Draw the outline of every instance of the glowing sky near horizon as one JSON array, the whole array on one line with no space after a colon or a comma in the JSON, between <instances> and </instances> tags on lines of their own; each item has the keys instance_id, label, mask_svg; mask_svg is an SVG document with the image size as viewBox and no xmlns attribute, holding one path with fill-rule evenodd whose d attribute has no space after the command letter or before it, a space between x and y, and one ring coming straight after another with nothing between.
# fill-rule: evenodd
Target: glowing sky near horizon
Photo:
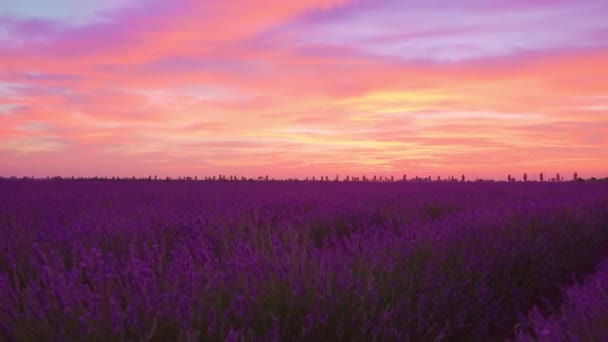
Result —
<instances>
[{"instance_id":1,"label":"glowing sky near horizon","mask_svg":"<svg viewBox=\"0 0 608 342\"><path fill-rule=\"evenodd\" d=\"M468 0L400 1L297 0L293 1L94 0L0 0L0 176L148 176L202 176L222 174L285 177L352 175L473 176L504 179L508 173L520 178L525 171L533 178L539 173L604 177L608 175L608 1L529 0L497 1Z\"/></svg>"}]
</instances>

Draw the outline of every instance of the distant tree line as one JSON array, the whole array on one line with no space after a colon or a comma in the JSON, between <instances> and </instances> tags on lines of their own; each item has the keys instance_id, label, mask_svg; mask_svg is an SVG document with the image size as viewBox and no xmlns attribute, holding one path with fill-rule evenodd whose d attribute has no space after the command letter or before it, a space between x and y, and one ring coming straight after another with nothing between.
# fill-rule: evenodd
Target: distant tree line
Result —
<instances>
[{"instance_id":1,"label":"distant tree line","mask_svg":"<svg viewBox=\"0 0 608 342\"><path fill-rule=\"evenodd\" d=\"M437 182L493 182L496 180L475 178L473 179L467 179L464 174L459 177L451 176L443 178L440 175L435 178L428 176L424 177L416 176L409 179L405 173L400 179L395 179L395 176L381 176L377 175L369 176L365 175L357 176L348 175L342 178L338 174L330 179L329 176L317 176L306 177L302 179L296 178L277 179L266 175L260 176L256 178L233 175L220 174L216 176L205 176L200 178L197 176L159 177L156 175L150 175L147 177L137 177L133 176L129 177L73 177L63 177L59 176L42 178L26 177L4 177L0 176L0 180L42 180L61 181L65 180L84 181L183 181L226 182L251 182L256 181L261 182L281 181L328 182ZM588 181L608 181L608 177L602 178L591 177L588 179L581 178L576 171L571 178L567 180L558 173L554 177L546 178L542 171L538 176L538 180L530 180L527 173L523 173L521 181L509 174L507 176L507 182L528 182L532 181L545 182L554 182L575 181L579 182Z\"/></svg>"}]
</instances>

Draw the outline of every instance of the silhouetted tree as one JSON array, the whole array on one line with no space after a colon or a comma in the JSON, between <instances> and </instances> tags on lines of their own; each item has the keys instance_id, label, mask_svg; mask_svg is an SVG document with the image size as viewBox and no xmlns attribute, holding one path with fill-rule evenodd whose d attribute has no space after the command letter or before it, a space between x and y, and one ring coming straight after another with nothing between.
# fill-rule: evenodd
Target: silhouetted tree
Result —
<instances>
[{"instance_id":1,"label":"silhouetted tree","mask_svg":"<svg viewBox=\"0 0 608 342\"><path fill-rule=\"evenodd\" d=\"M542 172L541 172L539 176L540 181L543 182L544 180L544 176Z\"/></svg>"},{"instance_id":2,"label":"silhouetted tree","mask_svg":"<svg viewBox=\"0 0 608 342\"><path fill-rule=\"evenodd\" d=\"M407 181L407 176L405 173L403 176L403 181Z\"/></svg>"},{"instance_id":3,"label":"silhouetted tree","mask_svg":"<svg viewBox=\"0 0 608 342\"><path fill-rule=\"evenodd\" d=\"M509 173L508 178L508 182L511 182L511 176Z\"/></svg>"},{"instance_id":4,"label":"silhouetted tree","mask_svg":"<svg viewBox=\"0 0 608 342\"><path fill-rule=\"evenodd\" d=\"M465 175L463 174L461 178L461 182L465 182Z\"/></svg>"},{"instance_id":5,"label":"silhouetted tree","mask_svg":"<svg viewBox=\"0 0 608 342\"><path fill-rule=\"evenodd\" d=\"M578 174L576 171L573 176L573 180L576 181L578 180Z\"/></svg>"},{"instance_id":6,"label":"silhouetted tree","mask_svg":"<svg viewBox=\"0 0 608 342\"><path fill-rule=\"evenodd\" d=\"M523 177L524 182L527 182L527 173L525 173L524 172Z\"/></svg>"}]
</instances>

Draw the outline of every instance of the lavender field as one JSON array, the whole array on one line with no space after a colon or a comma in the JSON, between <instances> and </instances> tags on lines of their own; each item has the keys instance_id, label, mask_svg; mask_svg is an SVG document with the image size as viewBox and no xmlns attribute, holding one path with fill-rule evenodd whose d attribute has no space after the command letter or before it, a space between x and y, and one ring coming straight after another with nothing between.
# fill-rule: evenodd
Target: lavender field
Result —
<instances>
[{"instance_id":1,"label":"lavender field","mask_svg":"<svg viewBox=\"0 0 608 342\"><path fill-rule=\"evenodd\" d=\"M373 341L484 340L558 338L606 339L606 330L592 327L608 322L606 308L591 309L600 291L606 304L606 289L571 282L593 276L599 264L605 283L608 252L608 183L528 183L443 183L126 181L0 181L0 341L81 341L140 340L317 341L358 340ZM584 330L568 327L583 306L586 314L571 324Z\"/></svg>"}]
</instances>

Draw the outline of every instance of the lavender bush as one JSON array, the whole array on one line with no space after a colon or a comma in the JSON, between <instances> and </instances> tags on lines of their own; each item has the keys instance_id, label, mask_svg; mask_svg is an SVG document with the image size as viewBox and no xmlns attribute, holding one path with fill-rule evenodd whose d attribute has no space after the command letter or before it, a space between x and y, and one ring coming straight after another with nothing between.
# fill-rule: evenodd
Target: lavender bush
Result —
<instances>
[{"instance_id":1,"label":"lavender bush","mask_svg":"<svg viewBox=\"0 0 608 342\"><path fill-rule=\"evenodd\" d=\"M585 282L576 284L563 289L563 302L559 310L550 315L543 315L537 306L529 312L528 317L523 323L516 340L521 341L608 341L608 259L600 264L597 273L589 277Z\"/></svg>"},{"instance_id":2,"label":"lavender bush","mask_svg":"<svg viewBox=\"0 0 608 342\"><path fill-rule=\"evenodd\" d=\"M582 183L444 183L230 182L188 182L0 181L0 334L8 341L38 340L77 340L96 341L119 340L233 340L442 340L489 339L507 336L517 321L517 312L528 310L542 295L570 279L573 273L590 271L604 255L608 236L608 186Z\"/></svg>"}]
</instances>

